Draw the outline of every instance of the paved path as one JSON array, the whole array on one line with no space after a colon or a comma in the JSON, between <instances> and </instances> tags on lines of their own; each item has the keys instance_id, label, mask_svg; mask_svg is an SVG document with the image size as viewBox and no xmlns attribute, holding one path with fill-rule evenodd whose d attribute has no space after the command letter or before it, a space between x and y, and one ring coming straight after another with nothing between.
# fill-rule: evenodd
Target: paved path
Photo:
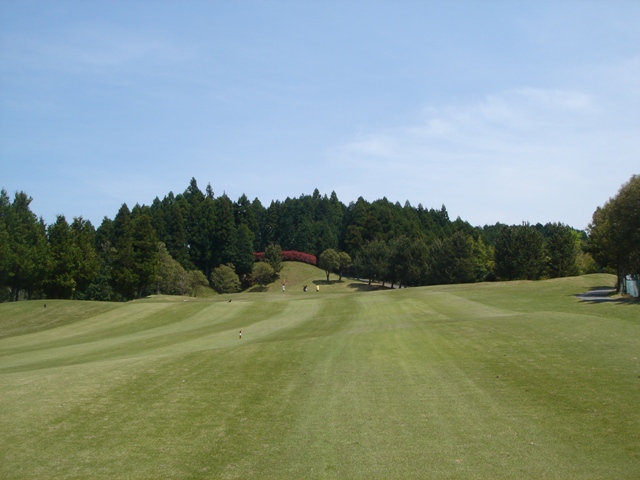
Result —
<instances>
[{"instance_id":1,"label":"paved path","mask_svg":"<svg viewBox=\"0 0 640 480\"><path fill-rule=\"evenodd\" d=\"M593 302L612 302L620 300L614 297L609 296L616 292L615 288L603 287L596 287L596 288L588 292L576 295L580 299L584 301Z\"/></svg>"}]
</instances>

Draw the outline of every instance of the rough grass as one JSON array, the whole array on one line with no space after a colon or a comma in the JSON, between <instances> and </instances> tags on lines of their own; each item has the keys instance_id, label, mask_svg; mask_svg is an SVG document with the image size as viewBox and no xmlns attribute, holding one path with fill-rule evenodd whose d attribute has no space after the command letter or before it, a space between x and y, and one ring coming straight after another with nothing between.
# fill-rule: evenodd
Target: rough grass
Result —
<instances>
[{"instance_id":1,"label":"rough grass","mask_svg":"<svg viewBox=\"0 0 640 480\"><path fill-rule=\"evenodd\" d=\"M47 302L46 314L40 301L0 306L0 478L639 478L640 466L640 304L627 302L593 303L581 301L573 295L613 282L611 277L599 275L540 282L519 282L361 292L348 280L303 293L301 284L325 280L322 272L309 265L288 265L286 293L276 284L271 291L188 301L159 297L122 304L98 304L87 302Z\"/></svg>"}]
</instances>

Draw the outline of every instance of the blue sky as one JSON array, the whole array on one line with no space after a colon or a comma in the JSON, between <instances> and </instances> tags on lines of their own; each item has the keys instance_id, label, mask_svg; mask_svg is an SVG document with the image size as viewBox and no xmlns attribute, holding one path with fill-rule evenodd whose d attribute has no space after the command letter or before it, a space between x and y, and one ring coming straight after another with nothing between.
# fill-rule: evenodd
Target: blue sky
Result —
<instances>
[{"instance_id":1,"label":"blue sky","mask_svg":"<svg viewBox=\"0 0 640 480\"><path fill-rule=\"evenodd\" d=\"M57 215L82 216L98 226L104 216L113 217L121 205L150 204L156 196L184 192L193 176L203 190L209 182L217 196L224 192L235 200L243 193L267 205L275 199L335 191L341 201L387 199L437 209L444 203L453 219L458 216L474 225L558 222L585 229L593 212L640 170L640 2L636 1L279 1L57 1L0 0L0 185L11 195L20 190L33 197L32 210L51 224Z\"/></svg>"}]
</instances>

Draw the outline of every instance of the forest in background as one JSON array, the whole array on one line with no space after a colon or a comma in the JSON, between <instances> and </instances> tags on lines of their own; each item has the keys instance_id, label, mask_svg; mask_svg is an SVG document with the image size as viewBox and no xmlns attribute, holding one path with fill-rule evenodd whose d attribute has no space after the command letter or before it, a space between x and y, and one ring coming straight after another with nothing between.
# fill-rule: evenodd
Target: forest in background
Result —
<instances>
[{"instance_id":1,"label":"forest in background","mask_svg":"<svg viewBox=\"0 0 640 480\"><path fill-rule=\"evenodd\" d=\"M613 199L594 213L594 223L590 226L600 243L591 240L587 233L559 223L473 226L459 218L451 220L444 205L438 209L390 202L385 198L369 202L361 197L345 206L334 193L321 195L317 189L310 195L273 201L266 208L257 198L252 201L244 194L235 202L226 195L216 196L210 184L202 191L194 178L183 193L156 197L150 205L136 205L131 209L124 203L113 218L105 217L97 228L80 216L69 223L62 214L49 226L30 209L31 198L25 192L17 192L12 202L4 188L0 195L0 301L13 301L25 298L67 298L97 300L126 300L154 293L193 295L200 289L211 286L220 291L234 292L276 277L282 251L297 252L303 260L315 257L328 276L332 272L403 286L411 286L503 280L554 278L618 268L618 275L637 272L632 259L622 261L614 255L607 256L607 230L604 213L615 211ZM636 199L640 178L635 176L619 191L631 190L631 199ZM271 261L263 262L259 252L271 253ZM272 266L272 271L263 269L265 262Z\"/></svg>"}]
</instances>

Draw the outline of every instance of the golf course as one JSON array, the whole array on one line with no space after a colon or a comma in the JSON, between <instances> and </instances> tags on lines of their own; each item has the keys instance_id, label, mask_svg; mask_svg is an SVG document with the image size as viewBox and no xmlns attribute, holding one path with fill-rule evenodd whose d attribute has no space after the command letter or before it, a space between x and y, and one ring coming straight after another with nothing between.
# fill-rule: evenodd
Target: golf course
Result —
<instances>
[{"instance_id":1,"label":"golf course","mask_svg":"<svg viewBox=\"0 0 640 480\"><path fill-rule=\"evenodd\" d=\"M345 278L327 283L324 272L310 265L288 261L280 275L287 281L284 293L280 282L242 293L201 298L158 296L120 303L53 300L0 303L0 479L292 478L579 479L640 479L640 303L619 298L589 300L576 295L615 284L615 276L599 274L557 279L391 289Z\"/></svg>"}]
</instances>

